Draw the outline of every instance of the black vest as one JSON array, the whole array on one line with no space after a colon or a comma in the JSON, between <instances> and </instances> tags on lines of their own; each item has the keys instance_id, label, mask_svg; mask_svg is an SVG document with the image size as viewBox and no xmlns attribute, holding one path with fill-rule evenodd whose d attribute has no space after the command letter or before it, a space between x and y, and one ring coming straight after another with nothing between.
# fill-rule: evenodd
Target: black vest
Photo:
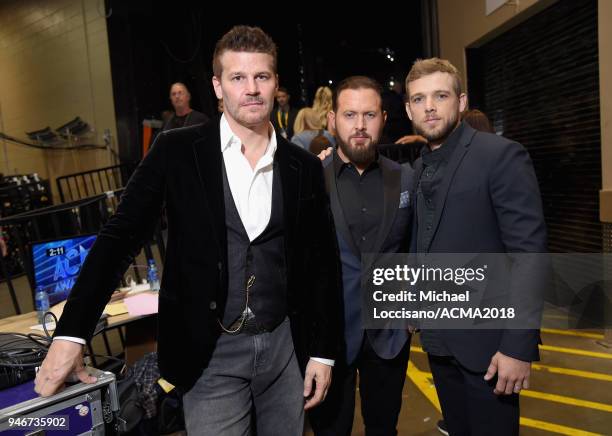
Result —
<instances>
[{"instance_id":1,"label":"black vest","mask_svg":"<svg viewBox=\"0 0 612 436\"><path fill-rule=\"evenodd\" d=\"M252 241L250 241L236 207L228 181L225 167L223 163L223 180L228 249L228 294L223 323L227 327L241 315L245 307L247 281L252 274L256 278L249 290L249 307L255 315L256 323L270 331L284 320L287 314L287 289L284 231L284 219L281 180L277 163L274 161L271 215L266 229Z\"/></svg>"}]
</instances>

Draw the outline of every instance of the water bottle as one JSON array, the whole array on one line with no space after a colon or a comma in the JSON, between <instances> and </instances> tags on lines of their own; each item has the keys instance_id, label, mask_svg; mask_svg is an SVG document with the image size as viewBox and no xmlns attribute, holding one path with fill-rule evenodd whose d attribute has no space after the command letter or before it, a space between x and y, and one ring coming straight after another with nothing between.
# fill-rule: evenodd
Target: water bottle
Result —
<instances>
[{"instance_id":1,"label":"water bottle","mask_svg":"<svg viewBox=\"0 0 612 436\"><path fill-rule=\"evenodd\" d=\"M160 282L159 275L154 259L149 259L148 274L148 280L152 291L159 291L160 289Z\"/></svg>"},{"instance_id":2,"label":"water bottle","mask_svg":"<svg viewBox=\"0 0 612 436\"><path fill-rule=\"evenodd\" d=\"M44 314L48 311L50 306L48 294L47 293L42 286L38 286L36 290L35 297L35 305L38 317L39 324L43 324L44 320Z\"/></svg>"}]
</instances>

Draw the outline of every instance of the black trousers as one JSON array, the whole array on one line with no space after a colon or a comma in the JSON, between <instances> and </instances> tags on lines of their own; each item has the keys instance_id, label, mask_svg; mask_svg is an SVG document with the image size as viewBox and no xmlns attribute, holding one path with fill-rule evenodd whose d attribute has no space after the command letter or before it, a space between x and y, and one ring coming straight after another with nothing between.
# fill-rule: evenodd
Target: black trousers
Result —
<instances>
[{"instance_id":1,"label":"black trousers","mask_svg":"<svg viewBox=\"0 0 612 436\"><path fill-rule=\"evenodd\" d=\"M309 415L310 422L316 436L347 436L351 435L354 416L357 371L359 373L359 385L361 401L361 411L367 436L385 436L397 434L396 426L402 403L402 393L410 350L408 341L395 359L381 359L372 348L365 334L361 350L355 362L349 365L337 363L333 372L332 383L326 399L323 403L312 410Z\"/></svg>"},{"instance_id":2,"label":"black trousers","mask_svg":"<svg viewBox=\"0 0 612 436\"><path fill-rule=\"evenodd\" d=\"M472 372L463 367L453 357L441 357L429 355L429 362L446 425L451 436L482 436L486 435L515 436L519 434L519 421L520 415L518 394L496 396L493 391L497 381L497 377L487 382L483 378L486 373Z\"/></svg>"}]
</instances>

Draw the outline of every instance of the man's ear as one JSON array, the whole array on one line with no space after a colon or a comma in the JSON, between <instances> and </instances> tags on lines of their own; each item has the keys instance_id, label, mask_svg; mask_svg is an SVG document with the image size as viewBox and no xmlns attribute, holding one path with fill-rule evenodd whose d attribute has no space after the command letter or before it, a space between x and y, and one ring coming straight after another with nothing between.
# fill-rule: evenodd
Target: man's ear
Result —
<instances>
[{"instance_id":1,"label":"man's ear","mask_svg":"<svg viewBox=\"0 0 612 436\"><path fill-rule=\"evenodd\" d=\"M459 97L459 104L460 102L459 109L462 114L467 108L468 102L468 98L466 94L464 93L462 93Z\"/></svg>"},{"instance_id":2,"label":"man's ear","mask_svg":"<svg viewBox=\"0 0 612 436\"><path fill-rule=\"evenodd\" d=\"M335 119L336 115L334 111L329 111L327 118L328 118L328 122L333 130L335 132L336 132L336 128Z\"/></svg>"},{"instance_id":3,"label":"man's ear","mask_svg":"<svg viewBox=\"0 0 612 436\"><path fill-rule=\"evenodd\" d=\"M218 99L222 99L223 97L221 86L221 80L215 76L212 77L212 82L215 94L217 98Z\"/></svg>"},{"instance_id":4,"label":"man's ear","mask_svg":"<svg viewBox=\"0 0 612 436\"><path fill-rule=\"evenodd\" d=\"M406 112L408 116L411 121L413 120L413 118L410 107L410 103L408 102L406 102L405 105Z\"/></svg>"}]
</instances>

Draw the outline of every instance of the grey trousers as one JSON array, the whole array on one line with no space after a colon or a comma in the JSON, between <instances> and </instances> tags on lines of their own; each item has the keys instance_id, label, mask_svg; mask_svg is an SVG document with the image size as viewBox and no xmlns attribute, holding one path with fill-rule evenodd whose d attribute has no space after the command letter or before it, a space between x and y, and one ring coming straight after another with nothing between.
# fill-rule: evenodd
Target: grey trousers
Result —
<instances>
[{"instance_id":1,"label":"grey trousers","mask_svg":"<svg viewBox=\"0 0 612 436\"><path fill-rule=\"evenodd\" d=\"M235 335L221 334L208 367L204 371L194 386L183 397L185 419L188 436L237 436L250 435L252 424L256 427L257 436L294 435L299 436L303 435L304 415L303 379L296 358L288 318L273 331L256 335L239 334Z\"/></svg>"}]
</instances>

